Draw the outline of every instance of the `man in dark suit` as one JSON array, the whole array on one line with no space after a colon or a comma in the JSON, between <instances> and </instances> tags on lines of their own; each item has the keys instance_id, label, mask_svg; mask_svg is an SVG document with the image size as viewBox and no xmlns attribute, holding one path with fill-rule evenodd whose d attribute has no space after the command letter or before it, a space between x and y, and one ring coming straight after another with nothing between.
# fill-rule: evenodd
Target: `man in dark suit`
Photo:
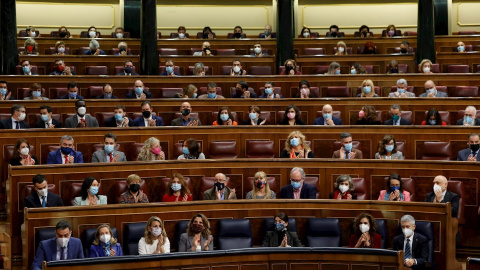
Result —
<instances>
[{"instance_id":1,"label":"man in dark suit","mask_svg":"<svg viewBox=\"0 0 480 270\"><path fill-rule=\"evenodd\" d=\"M426 269L425 263L428 259L429 254L428 239L424 236L418 233L414 232L416 227L415 224L415 219L410 215L404 215L401 219L401 226L403 234L396 236L393 240L393 250L404 250L404 265L412 269Z\"/></svg>"},{"instance_id":2,"label":"man in dark suit","mask_svg":"<svg viewBox=\"0 0 480 270\"><path fill-rule=\"evenodd\" d=\"M79 90L77 84L74 82L69 82L67 86L67 88L69 93L58 98L61 99L83 99L83 97L79 95L78 96Z\"/></svg>"},{"instance_id":3,"label":"man in dark suit","mask_svg":"<svg viewBox=\"0 0 480 270\"><path fill-rule=\"evenodd\" d=\"M105 84L103 87L103 94L99 96L95 97L98 99L118 99L118 97L113 95L113 89L109 84Z\"/></svg>"},{"instance_id":4,"label":"man in dark suit","mask_svg":"<svg viewBox=\"0 0 480 270\"><path fill-rule=\"evenodd\" d=\"M95 127L99 127L99 125L97 119L91 116L86 114L86 102L83 100L77 100L75 103L75 107L77 112L75 115L68 117L65 121L65 128L80 128Z\"/></svg>"},{"instance_id":5,"label":"man in dark suit","mask_svg":"<svg viewBox=\"0 0 480 270\"><path fill-rule=\"evenodd\" d=\"M35 128L62 128L62 124L61 122L57 120L52 118L53 111L52 110L51 106L47 105L43 105L40 107L40 111L41 119L35 123Z\"/></svg>"},{"instance_id":6,"label":"man in dark suit","mask_svg":"<svg viewBox=\"0 0 480 270\"><path fill-rule=\"evenodd\" d=\"M148 126L152 127L153 126L164 126L164 123L162 118L158 116L156 116L152 114L153 110L153 106L152 108L150 101L144 101L142 104L142 116L139 117L134 120L134 126L138 126L143 127Z\"/></svg>"},{"instance_id":7,"label":"man in dark suit","mask_svg":"<svg viewBox=\"0 0 480 270\"><path fill-rule=\"evenodd\" d=\"M50 239L44 240L40 242L32 265L32 270L41 270L43 261L49 262L50 261L64 260L79 259L84 259L83 247L80 239L71 236L72 234L72 229L70 224L65 220L60 220L56 225L56 232L55 230L56 237Z\"/></svg>"},{"instance_id":8,"label":"man in dark suit","mask_svg":"<svg viewBox=\"0 0 480 270\"><path fill-rule=\"evenodd\" d=\"M291 184L286 186L282 187L280 193L280 198L295 199L316 199L316 187L312 185L308 184L304 182L305 177L305 173L303 169L299 167L296 167L291 170L290 174L290 178Z\"/></svg>"},{"instance_id":9,"label":"man in dark suit","mask_svg":"<svg viewBox=\"0 0 480 270\"><path fill-rule=\"evenodd\" d=\"M226 186L226 178L225 174L221 173L217 173L215 176L214 185L212 188L207 190L203 192L203 200L233 200L237 199L235 191L235 189L230 189L230 188Z\"/></svg>"},{"instance_id":10,"label":"man in dark suit","mask_svg":"<svg viewBox=\"0 0 480 270\"><path fill-rule=\"evenodd\" d=\"M347 159L361 159L363 158L363 154L361 150L353 148L353 141L352 136L350 133L346 132L342 132L340 136L341 145L342 145L340 149L335 151L334 152L332 158Z\"/></svg>"},{"instance_id":11,"label":"man in dark suit","mask_svg":"<svg viewBox=\"0 0 480 270\"><path fill-rule=\"evenodd\" d=\"M405 119L401 118L401 109L400 105L395 104L390 106L390 113L392 116L392 118L385 121L384 124L385 125L393 125L397 126L402 125L411 125L413 124L409 121Z\"/></svg>"},{"instance_id":12,"label":"man in dark suit","mask_svg":"<svg viewBox=\"0 0 480 270\"><path fill-rule=\"evenodd\" d=\"M81 152L73 150L74 140L71 136L67 135L63 135L60 140L60 149L53 151L48 154L47 164L64 164L83 163L83 155Z\"/></svg>"},{"instance_id":13,"label":"man in dark suit","mask_svg":"<svg viewBox=\"0 0 480 270\"><path fill-rule=\"evenodd\" d=\"M472 133L469 135L469 139L467 145L470 147L459 151L458 154L457 160L460 161L480 161L480 155L478 155L479 151L480 141L480 137L478 133Z\"/></svg>"},{"instance_id":14,"label":"man in dark suit","mask_svg":"<svg viewBox=\"0 0 480 270\"><path fill-rule=\"evenodd\" d=\"M248 84L244 81L240 81L236 84L236 88L235 92L232 96L232 98L255 98L257 97L255 92L251 91L248 90Z\"/></svg>"},{"instance_id":15,"label":"man in dark suit","mask_svg":"<svg viewBox=\"0 0 480 270\"><path fill-rule=\"evenodd\" d=\"M133 92L127 93L126 98L131 99L148 99L152 98L152 97L151 93L143 91L145 90L145 89L143 81L139 80L136 80L134 84L135 87Z\"/></svg>"},{"instance_id":16,"label":"man in dark suit","mask_svg":"<svg viewBox=\"0 0 480 270\"><path fill-rule=\"evenodd\" d=\"M74 71L70 70L70 67L66 66L65 65L64 61L62 59L59 59L55 60L55 70L48 75L53 76L61 76L65 75L69 76L76 75Z\"/></svg>"},{"instance_id":17,"label":"man in dark suit","mask_svg":"<svg viewBox=\"0 0 480 270\"><path fill-rule=\"evenodd\" d=\"M134 121L130 118L126 116L126 110L124 106L122 105L116 105L114 110L115 114L113 117L108 118L105 122L105 126L108 127L130 127L134 126Z\"/></svg>"},{"instance_id":18,"label":"man in dark suit","mask_svg":"<svg viewBox=\"0 0 480 270\"><path fill-rule=\"evenodd\" d=\"M124 63L124 71L117 74L115 75L120 76L136 76L140 74L135 73L133 67L133 62L130 60L126 60Z\"/></svg>"},{"instance_id":19,"label":"man in dark suit","mask_svg":"<svg viewBox=\"0 0 480 270\"><path fill-rule=\"evenodd\" d=\"M54 207L59 207L64 205L61 199L58 195L48 191L48 183L44 175L38 174L33 177L34 192L28 196L24 200L24 206L28 208Z\"/></svg>"},{"instance_id":20,"label":"man in dark suit","mask_svg":"<svg viewBox=\"0 0 480 270\"><path fill-rule=\"evenodd\" d=\"M189 116L191 115L192 109L190 103L186 102L182 103L182 104L180 108L180 111L183 115L171 121L171 126L201 126L201 122L198 118Z\"/></svg>"},{"instance_id":21,"label":"man in dark suit","mask_svg":"<svg viewBox=\"0 0 480 270\"><path fill-rule=\"evenodd\" d=\"M459 119L456 124L456 125L469 126L480 126L480 119L476 117L476 113L477 111L475 107L473 106L468 106L465 110L463 119Z\"/></svg>"},{"instance_id":22,"label":"man in dark suit","mask_svg":"<svg viewBox=\"0 0 480 270\"><path fill-rule=\"evenodd\" d=\"M102 150L97 151L93 153L91 161L92 163L101 162L125 162L127 161L126 157L124 153L120 151L116 151L115 149L117 145L117 138L115 134L111 132L109 132L104 135L104 149Z\"/></svg>"},{"instance_id":23,"label":"man in dark suit","mask_svg":"<svg viewBox=\"0 0 480 270\"><path fill-rule=\"evenodd\" d=\"M331 105L327 104L323 106L322 111L323 115L320 117L315 119L314 124L315 125L325 125L332 126L339 125L343 125L343 123L342 119L337 118L333 116L333 109Z\"/></svg>"},{"instance_id":24,"label":"man in dark suit","mask_svg":"<svg viewBox=\"0 0 480 270\"><path fill-rule=\"evenodd\" d=\"M34 76L39 75L37 74L32 72L32 68L31 64L29 60L24 60L21 62L22 70L21 75L25 75Z\"/></svg>"},{"instance_id":25,"label":"man in dark suit","mask_svg":"<svg viewBox=\"0 0 480 270\"><path fill-rule=\"evenodd\" d=\"M25 122L24 121L26 117L26 109L24 105L20 105L16 104L11 107L11 118L0 121L0 129L27 129L31 127Z\"/></svg>"},{"instance_id":26,"label":"man in dark suit","mask_svg":"<svg viewBox=\"0 0 480 270\"><path fill-rule=\"evenodd\" d=\"M428 193L425 202L442 203L450 202L452 207L451 206L452 212L452 217L457 217L459 206L459 195L447 190L448 182L446 177L439 175L434 178L433 183L434 183L433 192Z\"/></svg>"},{"instance_id":27,"label":"man in dark suit","mask_svg":"<svg viewBox=\"0 0 480 270\"><path fill-rule=\"evenodd\" d=\"M174 61L170 59L169 59L165 62L166 70L159 75L161 76L180 76L180 74L179 74L174 71L175 69Z\"/></svg>"},{"instance_id":28,"label":"man in dark suit","mask_svg":"<svg viewBox=\"0 0 480 270\"><path fill-rule=\"evenodd\" d=\"M8 92L7 83L7 81L1 80L0 81L0 101L5 100L13 100L15 99L11 96L12 92Z\"/></svg>"},{"instance_id":29,"label":"man in dark suit","mask_svg":"<svg viewBox=\"0 0 480 270\"><path fill-rule=\"evenodd\" d=\"M426 92L419 95L419 97L427 97L431 98L442 97L448 97L447 93L440 91L437 90L435 85L433 81L431 80L429 80L425 82L424 87Z\"/></svg>"}]
</instances>

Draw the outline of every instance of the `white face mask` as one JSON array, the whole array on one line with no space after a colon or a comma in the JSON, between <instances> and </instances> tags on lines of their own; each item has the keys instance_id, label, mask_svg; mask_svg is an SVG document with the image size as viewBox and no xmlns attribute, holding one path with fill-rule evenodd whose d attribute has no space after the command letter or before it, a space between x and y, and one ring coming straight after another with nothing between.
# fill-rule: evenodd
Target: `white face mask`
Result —
<instances>
[{"instance_id":1,"label":"white face mask","mask_svg":"<svg viewBox=\"0 0 480 270\"><path fill-rule=\"evenodd\" d=\"M235 66L234 65L233 70L235 73L239 73L240 71L240 67L239 66Z\"/></svg>"},{"instance_id":2,"label":"white face mask","mask_svg":"<svg viewBox=\"0 0 480 270\"><path fill-rule=\"evenodd\" d=\"M402 230L404 235L404 236L408 238L409 237L413 234L413 230L409 229L404 229Z\"/></svg>"},{"instance_id":3,"label":"white face mask","mask_svg":"<svg viewBox=\"0 0 480 270\"><path fill-rule=\"evenodd\" d=\"M370 228L369 225L364 224L360 224L359 228L362 233L368 232Z\"/></svg>"},{"instance_id":4,"label":"white face mask","mask_svg":"<svg viewBox=\"0 0 480 270\"><path fill-rule=\"evenodd\" d=\"M338 47L338 52L341 52L339 53L344 52L345 49L342 47Z\"/></svg>"},{"instance_id":5,"label":"white face mask","mask_svg":"<svg viewBox=\"0 0 480 270\"><path fill-rule=\"evenodd\" d=\"M21 121L25 120L26 116L26 114L24 113L20 113L20 116L18 117L19 121Z\"/></svg>"},{"instance_id":6,"label":"white face mask","mask_svg":"<svg viewBox=\"0 0 480 270\"><path fill-rule=\"evenodd\" d=\"M109 242L110 242L111 238L110 234L105 234L100 236L100 241L106 244Z\"/></svg>"},{"instance_id":7,"label":"white face mask","mask_svg":"<svg viewBox=\"0 0 480 270\"><path fill-rule=\"evenodd\" d=\"M162 228L152 228L152 234L157 237L162 233Z\"/></svg>"},{"instance_id":8,"label":"white face mask","mask_svg":"<svg viewBox=\"0 0 480 270\"><path fill-rule=\"evenodd\" d=\"M434 192L437 191L437 190L442 191L442 187L440 185L436 184L435 184L433 188Z\"/></svg>"},{"instance_id":9,"label":"white face mask","mask_svg":"<svg viewBox=\"0 0 480 270\"><path fill-rule=\"evenodd\" d=\"M86 114L86 107L79 107L77 110L78 114L83 116L84 115Z\"/></svg>"},{"instance_id":10,"label":"white face mask","mask_svg":"<svg viewBox=\"0 0 480 270\"><path fill-rule=\"evenodd\" d=\"M94 31L90 31L89 34L90 37L93 38L96 36L96 32Z\"/></svg>"},{"instance_id":11,"label":"white face mask","mask_svg":"<svg viewBox=\"0 0 480 270\"><path fill-rule=\"evenodd\" d=\"M303 34L303 38L304 36L305 38L310 36L311 35L307 32L304 32Z\"/></svg>"},{"instance_id":12,"label":"white face mask","mask_svg":"<svg viewBox=\"0 0 480 270\"><path fill-rule=\"evenodd\" d=\"M123 34L121 33L116 33L116 37L120 39L123 38Z\"/></svg>"},{"instance_id":13,"label":"white face mask","mask_svg":"<svg viewBox=\"0 0 480 270\"><path fill-rule=\"evenodd\" d=\"M339 190L343 193L347 192L349 189L349 187L345 185L340 185L339 188Z\"/></svg>"},{"instance_id":14,"label":"white face mask","mask_svg":"<svg viewBox=\"0 0 480 270\"><path fill-rule=\"evenodd\" d=\"M20 150L20 152L21 154L25 156L29 154L29 148L27 147L23 148Z\"/></svg>"},{"instance_id":15,"label":"white face mask","mask_svg":"<svg viewBox=\"0 0 480 270\"><path fill-rule=\"evenodd\" d=\"M423 70L424 73L430 72L430 68L428 67L424 67Z\"/></svg>"},{"instance_id":16,"label":"white face mask","mask_svg":"<svg viewBox=\"0 0 480 270\"><path fill-rule=\"evenodd\" d=\"M32 37L36 37L36 32L34 31L32 31L30 35Z\"/></svg>"},{"instance_id":17,"label":"white face mask","mask_svg":"<svg viewBox=\"0 0 480 270\"><path fill-rule=\"evenodd\" d=\"M179 39L184 39L185 35L184 33L179 33L178 35Z\"/></svg>"},{"instance_id":18,"label":"white face mask","mask_svg":"<svg viewBox=\"0 0 480 270\"><path fill-rule=\"evenodd\" d=\"M40 196L42 196L42 197L47 195L48 194L48 190L46 187L45 189L39 190L37 190L37 194Z\"/></svg>"},{"instance_id":19,"label":"white face mask","mask_svg":"<svg viewBox=\"0 0 480 270\"><path fill-rule=\"evenodd\" d=\"M57 238L57 241L58 245L59 245L64 248L67 247L68 243L70 238L69 237L67 238Z\"/></svg>"},{"instance_id":20,"label":"white face mask","mask_svg":"<svg viewBox=\"0 0 480 270\"><path fill-rule=\"evenodd\" d=\"M253 51L257 54L260 54L262 50L260 49L262 48L257 47L253 49L255 50Z\"/></svg>"}]
</instances>

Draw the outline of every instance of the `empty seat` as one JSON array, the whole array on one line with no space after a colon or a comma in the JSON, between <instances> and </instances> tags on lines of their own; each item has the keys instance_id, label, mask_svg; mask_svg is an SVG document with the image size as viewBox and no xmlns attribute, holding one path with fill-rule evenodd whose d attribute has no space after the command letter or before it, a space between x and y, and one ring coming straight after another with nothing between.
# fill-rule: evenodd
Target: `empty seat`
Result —
<instances>
[{"instance_id":1,"label":"empty seat","mask_svg":"<svg viewBox=\"0 0 480 270\"><path fill-rule=\"evenodd\" d=\"M373 65L363 65L364 68L368 75L369 74L374 74L374 69Z\"/></svg>"},{"instance_id":2,"label":"empty seat","mask_svg":"<svg viewBox=\"0 0 480 270\"><path fill-rule=\"evenodd\" d=\"M455 89L454 96L457 97L478 97L479 93L479 87L477 86L456 86Z\"/></svg>"},{"instance_id":3,"label":"empty seat","mask_svg":"<svg viewBox=\"0 0 480 270\"><path fill-rule=\"evenodd\" d=\"M236 54L236 50L234 49L217 49L217 55L234 55Z\"/></svg>"},{"instance_id":4,"label":"empty seat","mask_svg":"<svg viewBox=\"0 0 480 270\"><path fill-rule=\"evenodd\" d=\"M447 73L469 73L469 66L467 65L448 65Z\"/></svg>"},{"instance_id":5,"label":"empty seat","mask_svg":"<svg viewBox=\"0 0 480 270\"><path fill-rule=\"evenodd\" d=\"M412 119L413 115L413 112L411 111L401 111L401 118L409 121L412 123L413 123Z\"/></svg>"},{"instance_id":6,"label":"empty seat","mask_svg":"<svg viewBox=\"0 0 480 270\"><path fill-rule=\"evenodd\" d=\"M272 70L271 66L252 66L251 65L249 74L252 75L272 75Z\"/></svg>"},{"instance_id":7,"label":"empty seat","mask_svg":"<svg viewBox=\"0 0 480 270\"><path fill-rule=\"evenodd\" d=\"M324 48L305 48L304 53L304 55L323 55L325 50Z\"/></svg>"},{"instance_id":8,"label":"empty seat","mask_svg":"<svg viewBox=\"0 0 480 270\"><path fill-rule=\"evenodd\" d=\"M423 142L423 148L422 146L423 151L421 154L420 159L423 160L451 160L452 156L452 148L449 142Z\"/></svg>"},{"instance_id":9,"label":"empty seat","mask_svg":"<svg viewBox=\"0 0 480 270\"><path fill-rule=\"evenodd\" d=\"M350 87L346 86L330 86L332 87L327 87L326 92L326 97L351 97L351 92Z\"/></svg>"},{"instance_id":10,"label":"empty seat","mask_svg":"<svg viewBox=\"0 0 480 270\"><path fill-rule=\"evenodd\" d=\"M89 86L87 89L85 96L85 98L90 99L97 98L95 97L99 96L103 94L103 86Z\"/></svg>"},{"instance_id":11,"label":"empty seat","mask_svg":"<svg viewBox=\"0 0 480 270\"><path fill-rule=\"evenodd\" d=\"M51 99L58 99L63 96L67 94L68 94L68 88L50 88L49 91L49 96L47 96Z\"/></svg>"},{"instance_id":12,"label":"empty seat","mask_svg":"<svg viewBox=\"0 0 480 270\"><path fill-rule=\"evenodd\" d=\"M328 72L328 70L329 66L327 65L316 65L315 68L315 74L324 74Z\"/></svg>"},{"instance_id":13,"label":"empty seat","mask_svg":"<svg viewBox=\"0 0 480 270\"><path fill-rule=\"evenodd\" d=\"M80 47L78 51L77 52L78 55L84 55L85 52L90 50L90 48L88 47Z\"/></svg>"},{"instance_id":14,"label":"empty seat","mask_svg":"<svg viewBox=\"0 0 480 270\"><path fill-rule=\"evenodd\" d=\"M307 221L307 235L306 239L307 241L306 246L311 247L341 247L341 232L340 223L338 219L334 218L308 218Z\"/></svg>"},{"instance_id":15,"label":"empty seat","mask_svg":"<svg viewBox=\"0 0 480 270\"><path fill-rule=\"evenodd\" d=\"M95 234L97 230L97 228L89 228L84 230L81 236L81 240L83 248L84 256L85 258L89 258L90 252L90 247L95 239ZM117 230L115 227L111 227L112 233L113 233L112 238L116 238L118 241L118 235Z\"/></svg>"},{"instance_id":16,"label":"empty seat","mask_svg":"<svg viewBox=\"0 0 480 270\"><path fill-rule=\"evenodd\" d=\"M108 75L108 70L107 66L87 66L86 69L86 75Z\"/></svg>"},{"instance_id":17,"label":"empty seat","mask_svg":"<svg viewBox=\"0 0 480 270\"><path fill-rule=\"evenodd\" d=\"M232 67L233 66L222 66L221 69L221 73L217 75L230 75Z\"/></svg>"},{"instance_id":18,"label":"empty seat","mask_svg":"<svg viewBox=\"0 0 480 270\"><path fill-rule=\"evenodd\" d=\"M459 30L458 35L476 35L479 33L476 31L460 31Z\"/></svg>"},{"instance_id":19,"label":"empty seat","mask_svg":"<svg viewBox=\"0 0 480 270\"><path fill-rule=\"evenodd\" d=\"M380 235L381 237L381 247L382 249L386 249L387 247L387 243L386 238L387 240L387 234L386 221L383 219L375 219L376 226L377 228L376 233Z\"/></svg>"},{"instance_id":20,"label":"empty seat","mask_svg":"<svg viewBox=\"0 0 480 270\"><path fill-rule=\"evenodd\" d=\"M404 36L417 36L417 32L411 31L405 31L404 34Z\"/></svg>"},{"instance_id":21,"label":"empty seat","mask_svg":"<svg viewBox=\"0 0 480 270\"><path fill-rule=\"evenodd\" d=\"M237 158L237 152L236 141L211 141L210 144L210 149L209 151L210 155L210 159L232 159Z\"/></svg>"},{"instance_id":22,"label":"empty seat","mask_svg":"<svg viewBox=\"0 0 480 270\"><path fill-rule=\"evenodd\" d=\"M138 222L136 223L124 223L123 234L122 249L125 255L138 255L138 243L139 241L144 235L146 224L146 222Z\"/></svg>"},{"instance_id":23,"label":"empty seat","mask_svg":"<svg viewBox=\"0 0 480 270\"><path fill-rule=\"evenodd\" d=\"M273 141L261 140L247 140L246 143L246 157L249 158L274 158L274 143Z\"/></svg>"},{"instance_id":24,"label":"empty seat","mask_svg":"<svg viewBox=\"0 0 480 270\"><path fill-rule=\"evenodd\" d=\"M172 98L176 95L174 94L180 94L184 91L183 90L182 88L160 88L160 93L161 98Z\"/></svg>"},{"instance_id":25,"label":"empty seat","mask_svg":"<svg viewBox=\"0 0 480 270\"><path fill-rule=\"evenodd\" d=\"M316 197L316 199L320 199L319 178L320 177L314 176L306 176L304 180L305 183L315 186L317 190Z\"/></svg>"},{"instance_id":26,"label":"empty seat","mask_svg":"<svg viewBox=\"0 0 480 270\"><path fill-rule=\"evenodd\" d=\"M251 225L249 219L223 219L219 220L217 228L218 232L218 249L221 250L237 249L246 248L250 248L253 246Z\"/></svg>"},{"instance_id":27,"label":"empty seat","mask_svg":"<svg viewBox=\"0 0 480 270\"><path fill-rule=\"evenodd\" d=\"M354 192L357 196L357 200L366 200L370 199L370 197L368 193L367 184L364 178L352 178L354 185L354 189L353 194Z\"/></svg>"},{"instance_id":28,"label":"empty seat","mask_svg":"<svg viewBox=\"0 0 480 270\"><path fill-rule=\"evenodd\" d=\"M178 55L178 49L174 48L160 48L159 51L159 55Z\"/></svg>"},{"instance_id":29,"label":"empty seat","mask_svg":"<svg viewBox=\"0 0 480 270\"><path fill-rule=\"evenodd\" d=\"M448 183L447 190L457 194L459 197L459 205L457 215L455 216L458 220L460 225L465 223L464 213L465 203L465 195L463 183L462 181L457 181L449 180Z\"/></svg>"}]
</instances>

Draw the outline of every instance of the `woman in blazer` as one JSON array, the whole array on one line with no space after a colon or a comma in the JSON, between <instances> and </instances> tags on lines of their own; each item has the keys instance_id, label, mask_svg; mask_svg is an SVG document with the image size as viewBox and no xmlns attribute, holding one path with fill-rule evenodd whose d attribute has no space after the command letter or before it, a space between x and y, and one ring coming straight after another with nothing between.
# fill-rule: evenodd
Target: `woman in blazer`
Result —
<instances>
[{"instance_id":1,"label":"woman in blazer","mask_svg":"<svg viewBox=\"0 0 480 270\"><path fill-rule=\"evenodd\" d=\"M262 247L302 247L301 241L300 241L296 232L292 232L288 231L289 227L288 226L288 215L282 212L280 212L274 217L275 223L274 231L268 231L264 240Z\"/></svg>"},{"instance_id":2,"label":"woman in blazer","mask_svg":"<svg viewBox=\"0 0 480 270\"><path fill-rule=\"evenodd\" d=\"M124 256L121 246L118 242L116 238L113 238L113 233L109 225L104 224L99 226L95 234L93 243L90 248L90 252L89 256L90 258L97 257Z\"/></svg>"},{"instance_id":3,"label":"woman in blazer","mask_svg":"<svg viewBox=\"0 0 480 270\"><path fill-rule=\"evenodd\" d=\"M179 248L179 252L209 251L213 251L213 237L210 230L210 224L207 217L200 213L193 216L188 226L187 232L182 234L180 238Z\"/></svg>"},{"instance_id":4,"label":"woman in blazer","mask_svg":"<svg viewBox=\"0 0 480 270\"><path fill-rule=\"evenodd\" d=\"M403 189L404 183L399 174L395 173L392 173L387 181L385 190L381 190L378 200L393 201L411 201L410 194L409 192Z\"/></svg>"},{"instance_id":5,"label":"woman in blazer","mask_svg":"<svg viewBox=\"0 0 480 270\"><path fill-rule=\"evenodd\" d=\"M398 151L397 152L397 147L395 139L393 135L385 135L381 141L380 140L378 151L375 156L375 159L384 159L397 160L404 159L403 154L402 152Z\"/></svg>"},{"instance_id":6,"label":"woman in blazer","mask_svg":"<svg viewBox=\"0 0 480 270\"><path fill-rule=\"evenodd\" d=\"M99 185L98 181L93 177L88 176L90 177L86 177L82 185L81 190L81 196L74 199L74 206L87 205L106 205L107 203L107 197L104 195L98 195L98 191Z\"/></svg>"}]
</instances>

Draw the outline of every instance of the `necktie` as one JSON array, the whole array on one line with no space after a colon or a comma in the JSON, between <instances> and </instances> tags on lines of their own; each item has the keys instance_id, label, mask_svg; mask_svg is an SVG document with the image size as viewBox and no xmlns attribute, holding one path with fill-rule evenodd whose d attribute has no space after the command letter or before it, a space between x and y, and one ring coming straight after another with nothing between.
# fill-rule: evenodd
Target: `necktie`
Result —
<instances>
[{"instance_id":1,"label":"necktie","mask_svg":"<svg viewBox=\"0 0 480 270\"><path fill-rule=\"evenodd\" d=\"M113 162L113 157L112 153L109 154L110 160L110 162Z\"/></svg>"},{"instance_id":2,"label":"necktie","mask_svg":"<svg viewBox=\"0 0 480 270\"><path fill-rule=\"evenodd\" d=\"M349 159L349 152L345 152L345 159Z\"/></svg>"},{"instance_id":3,"label":"necktie","mask_svg":"<svg viewBox=\"0 0 480 270\"><path fill-rule=\"evenodd\" d=\"M404 258L405 259L411 259L412 257L410 244L410 240L411 239L407 238L407 242L405 247Z\"/></svg>"},{"instance_id":4,"label":"necktie","mask_svg":"<svg viewBox=\"0 0 480 270\"><path fill-rule=\"evenodd\" d=\"M66 259L65 252L65 247L62 247L61 249L60 260L65 260Z\"/></svg>"},{"instance_id":5,"label":"necktie","mask_svg":"<svg viewBox=\"0 0 480 270\"><path fill-rule=\"evenodd\" d=\"M65 164L67 164L69 159L68 157L70 156L66 155L65 156Z\"/></svg>"},{"instance_id":6,"label":"necktie","mask_svg":"<svg viewBox=\"0 0 480 270\"><path fill-rule=\"evenodd\" d=\"M43 196L42 199L42 207L46 207L46 196Z\"/></svg>"},{"instance_id":7,"label":"necktie","mask_svg":"<svg viewBox=\"0 0 480 270\"><path fill-rule=\"evenodd\" d=\"M15 128L16 129L20 129L19 121L14 121L16 125Z\"/></svg>"}]
</instances>

